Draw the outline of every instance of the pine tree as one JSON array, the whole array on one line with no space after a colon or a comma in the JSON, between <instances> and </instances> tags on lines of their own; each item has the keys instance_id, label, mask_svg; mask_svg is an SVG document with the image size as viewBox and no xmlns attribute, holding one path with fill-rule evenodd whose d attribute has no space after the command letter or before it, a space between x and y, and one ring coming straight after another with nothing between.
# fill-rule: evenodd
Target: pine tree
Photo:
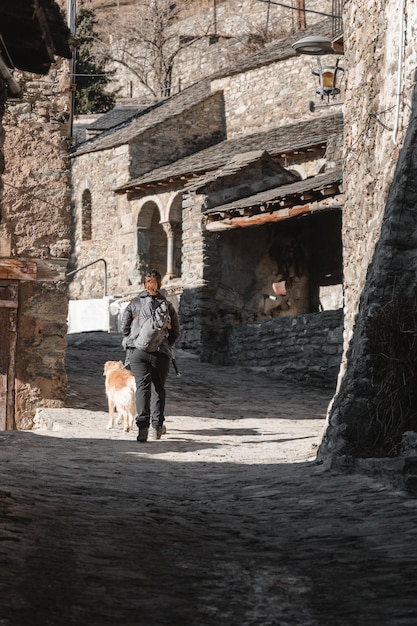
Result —
<instances>
[{"instance_id":1,"label":"pine tree","mask_svg":"<svg viewBox=\"0 0 417 626\"><path fill-rule=\"evenodd\" d=\"M114 107L116 92L105 91L105 88L110 82L111 73L105 71L104 63L98 61L93 54L93 43L96 35L94 29L97 22L93 11L86 9L81 9L77 21L77 28L76 32L77 42L75 73L76 92L75 95L75 114L81 114L104 113Z\"/></svg>"}]
</instances>

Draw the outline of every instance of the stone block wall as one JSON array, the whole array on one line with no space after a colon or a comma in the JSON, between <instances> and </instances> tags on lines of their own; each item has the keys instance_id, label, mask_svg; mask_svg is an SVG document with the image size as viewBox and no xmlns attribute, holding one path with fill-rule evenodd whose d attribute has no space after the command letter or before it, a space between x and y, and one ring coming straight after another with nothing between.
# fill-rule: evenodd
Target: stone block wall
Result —
<instances>
[{"instance_id":1,"label":"stone block wall","mask_svg":"<svg viewBox=\"0 0 417 626\"><path fill-rule=\"evenodd\" d=\"M223 89L226 106L226 123L229 138L275 128L314 117L328 115L327 109L317 109L313 114L309 110L309 100L315 100L314 84L311 69L315 64L311 57L301 56L291 56L287 59L277 62L259 66L240 73L235 73L212 81L212 89ZM329 62L333 59L330 55Z\"/></svg>"},{"instance_id":2,"label":"stone block wall","mask_svg":"<svg viewBox=\"0 0 417 626\"><path fill-rule=\"evenodd\" d=\"M345 152L344 185L346 199L343 224L345 304L344 352L337 390L329 416L328 429L319 450L319 459L334 466L353 467L357 458L396 456L401 453L401 440L404 432L417 429L416 369L417 357L415 346L416 324L416 136L416 115L417 105L415 66L417 11L413 3L357 1L346 5L344 46L347 71L345 105Z\"/></svg>"},{"instance_id":3,"label":"stone block wall","mask_svg":"<svg viewBox=\"0 0 417 626\"><path fill-rule=\"evenodd\" d=\"M4 105L7 96L6 85L3 81L0 81L0 225L2 221L2 214L3 210L2 205L3 180L2 177L4 170L4 153L3 149L5 136L5 133L3 125ZM0 240L0 255L2 253L1 238Z\"/></svg>"},{"instance_id":4,"label":"stone block wall","mask_svg":"<svg viewBox=\"0 0 417 626\"><path fill-rule=\"evenodd\" d=\"M134 177L156 168L173 162L179 159L199 151L224 139L226 135L224 115L224 104L222 91L218 91L204 101L183 112L179 110L177 114L141 133L131 144L130 175Z\"/></svg>"},{"instance_id":5,"label":"stone block wall","mask_svg":"<svg viewBox=\"0 0 417 626\"><path fill-rule=\"evenodd\" d=\"M195 351L201 354L202 336L205 316L213 306L210 302L213 293L208 288L209 284L205 276L205 265L207 250L207 238L204 233L202 225L201 212L197 207L198 203L193 196L183 197L182 206L182 290L179 308L182 332L178 347Z\"/></svg>"},{"instance_id":6,"label":"stone block wall","mask_svg":"<svg viewBox=\"0 0 417 626\"><path fill-rule=\"evenodd\" d=\"M109 294L117 295L123 283L120 263L121 248L119 244L119 237L123 229L118 203L127 201L114 194L114 189L128 180L130 160L128 144L115 148L81 155L72 161L71 174L72 172L73 208L74 214L72 228L72 247L69 271L81 270L70 277L69 292L71 299L90 298L101 298L104 294L104 264L97 259L104 259L107 264L107 289ZM83 194L87 190L91 195L91 239L83 239L82 230ZM94 263L83 270L79 269L90 263Z\"/></svg>"},{"instance_id":7,"label":"stone block wall","mask_svg":"<svg viewBox=\"0 0 417 626\"><path fill-rule=\"evenodd\" d=\"M182 282L185 289L200 287L205 286L204 273L205 240L203 234L201 219L201 214L195 211L191 200L185 199L183 202L183 210L182 215L183 219L182 226Z\"/></svg>"},{"instance_id":8,"label":"stone block wall","mask_svg":"<svg viewBox=\"0 0 417 626\"><path fill-rule=\"evenodd\" d=\"M346 314L345 349L349 344L361 294L365 284L367 270L379 237L386 201L410 116L412 92L415 82L415 34L417 27L417 15L414 9L406 15L399 10L400 4L394 0L370 3L361 0L346 5L345 23L345 55L342 63L346 67L344 122L344 142L345 146L344 185L345 197L343 234ZM403 44L399 45L402 30L404 34Z\"/></svg>"},{"instance_id":9,"label":"stone block wall","mask_svg":"<svg viewBox=\"0 0 417 626\"><path fill-rule=\"evenodd\" d=\"M30 280L22 280L22 276L9 280L18 289L17 332L14 393L14 426L18 428L30 428L37 408L43 406L57 407L64 404L66 393L65 355L67 320L67 298L66 269L70 246L70 195L68 154L69 140L70 99L68 62L60 59L46 77L13 75L22 84L23 94L21 98L7 100L3 120L2 138L5 163L0 222L0 261L16 263L29 261L33 272ZM2 285L8 285L8 279L2 279Z\"/></svg>"},{"instance_id":10,"label":"stone block wall","mask_svg":"<svg viewBox=\"0 0 417 626\"><path fill-rule=\"evenodd\" d=\"M268 7L267 3L260 2L256 0L228 0L218 4L215 14L212 6L208 9L183 20L172 27L182 35L206 35L191 46L182 50L174 67L173 78L173 88L184 87L195 81L196 77L207 76L228 66L241 56L250 54L260 46L261 42L270 40L274 37L283 37L294 30L294 12L272 4ZM324 4L313 0L314 5ZM313 14L313 21L317 19ZM312 23L309 17L308 24Z\"/></svg>"},{"instance_id":11,"label":"stone block wall","mask_svg":"<svg viewBox=\"0 0 417 626\"><path fill-rule=\"evenodd\" d=\"M65 358L68 308L67 291L65 281L54 282L53 281L22 282L19 295L21 304L18 317L18 335L15 398L15 416L16 424L19 429L31 429L36 409L40 407L58 408L63 406L66 398L67 382L65 367Z\"/></svg>"},{"instance_id":12,"label":"stone block wall","mask_svg":"<svg viewBox=\"0 0 417 626\"><path fill-rule=\"evenodd\" d=\"M293 380L334 388L336 384L342 353L343 311L341 309L334 311L326 311L319 313L233 325L228 329L227 340L228 364L261 369L270 378ZM214 362L218 361L216 354L212 357ZM218 351L218 357L222 357L222 351Z\"/></svg>"},{"instance_id":13,"label":"stone block wall","mask_svg":"<svg viewBox=\"0 0 417 626\"><path fill-rule=\"evenodd\" d=\"M68 160L70 107L66 61L62 61L45 77L25 81L23 98L8 100L3 121L5 133L4 153L5 161L3 208L3 218L0 224L0 236L10 240L11 256L50 258L68 258L70 244L69 235L70 213L69 165Z\"/></svg>"}]
</instances>

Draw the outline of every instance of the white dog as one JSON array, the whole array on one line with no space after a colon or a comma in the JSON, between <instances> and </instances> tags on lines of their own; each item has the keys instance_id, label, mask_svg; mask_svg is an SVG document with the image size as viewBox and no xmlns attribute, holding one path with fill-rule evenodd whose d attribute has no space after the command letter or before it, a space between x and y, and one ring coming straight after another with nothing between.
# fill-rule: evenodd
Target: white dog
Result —
<instances>
[{"instance_id":1,"label":"white dog","mask_svg":"<svg viewBox=\"0 0 417 626\"><path fill-rule=\"evenodd\" d=\"M105 383L106 395L108 400L109 414L109 421L106 429L110 429L114 427L114 412L116 408L118 415L118 424L124 423L124 430L127 432L133 428L134 419L136 414L136 386L134 377L130 370L125 369L121 361L107 361L104 365L104 369L103 374L106 378Z\"/></svg>"}]
</instances>

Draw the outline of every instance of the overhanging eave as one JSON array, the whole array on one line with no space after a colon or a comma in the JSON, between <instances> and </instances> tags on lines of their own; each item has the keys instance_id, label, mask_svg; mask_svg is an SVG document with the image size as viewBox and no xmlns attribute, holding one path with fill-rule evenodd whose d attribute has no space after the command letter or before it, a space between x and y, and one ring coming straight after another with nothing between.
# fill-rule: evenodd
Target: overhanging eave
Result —
<instances>
[{"instance_id":1,"label":"overhanging eave","mask_svg":"<svg viewBox=\"0 0 417 626\"><path fill-rule=\"evenodd\" d=\"M220 219L213 220L205 216L204 223L204 229L212 232L216 232L239 228L260 226L302 216L306 216L314 213L332 210L339 210L343 209L344 199L343 193L335 197L330 197L318 202L314 202L273 210L271 210L271 206L268 211L264 212L260 206L260 212L250 215L245 215L233 216L224 214Z\"/></svg>"}]
</instances>

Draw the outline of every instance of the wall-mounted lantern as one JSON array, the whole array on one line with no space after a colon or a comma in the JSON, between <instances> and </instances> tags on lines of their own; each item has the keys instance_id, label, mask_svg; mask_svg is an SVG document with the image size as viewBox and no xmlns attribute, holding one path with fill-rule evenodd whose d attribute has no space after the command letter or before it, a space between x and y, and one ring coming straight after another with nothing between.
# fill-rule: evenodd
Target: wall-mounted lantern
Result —
<instances>
[{"instance_id":1,"label":"wall-mounted lantern","mask_svg":"<svg viewBox=\"0 0 417 626\"><path fill-rule=\"evenodd\" d=\"M328 65L324 66L321 64L319 56L317 58L317 66L312 68L312 73L316 80L316 93L320 98L322 100L326 100L326 107L330 104L330 98L334 99L340 92L341 82L343 78L344 72L343 68L339 67L339 58L333 66ZM310 110L314 110L317 106L310 102ZM343 104L340 102L335 102L334 104ZM311 105L315 107L312 109Z\"/></svg>"},{"instance_id":2,"label":"wall-mounted lantern","mask_svg":"<svg viewBox=\"0 0 417 626\"><path fill-rule=\"evenodd\" d=\"M328 39L324 37L320 36L309 36L303 38L292 44L292 47L297 53L302 54L312 55L314 56L328 54L333 54L335 53L332 47L332 42Z\"/></svg>"},{"instance_id":3,"label":"wall-mounted lantern","mask_svg":"<svg viewBox=\"0 0 417 626\"><path fill-rule=\"evenodd\" d=\"M313 55L317 55L317 65L312 68L312 73L316 80L316 93L322 100L326 100L326 103L317 105L313 102L309 102L309 108L312 112L317 108L327 106L344 104L342 101L330 102L330 99L334 100L335 96L339 94L341 89L341 82L345 71L339 65L339 58L334 65L322 65L320 59L320 55L338 54L333 48L330 40L320 36L308 36L292 44L293 49L299 54Z\"/></svg>"}]
</instances>

